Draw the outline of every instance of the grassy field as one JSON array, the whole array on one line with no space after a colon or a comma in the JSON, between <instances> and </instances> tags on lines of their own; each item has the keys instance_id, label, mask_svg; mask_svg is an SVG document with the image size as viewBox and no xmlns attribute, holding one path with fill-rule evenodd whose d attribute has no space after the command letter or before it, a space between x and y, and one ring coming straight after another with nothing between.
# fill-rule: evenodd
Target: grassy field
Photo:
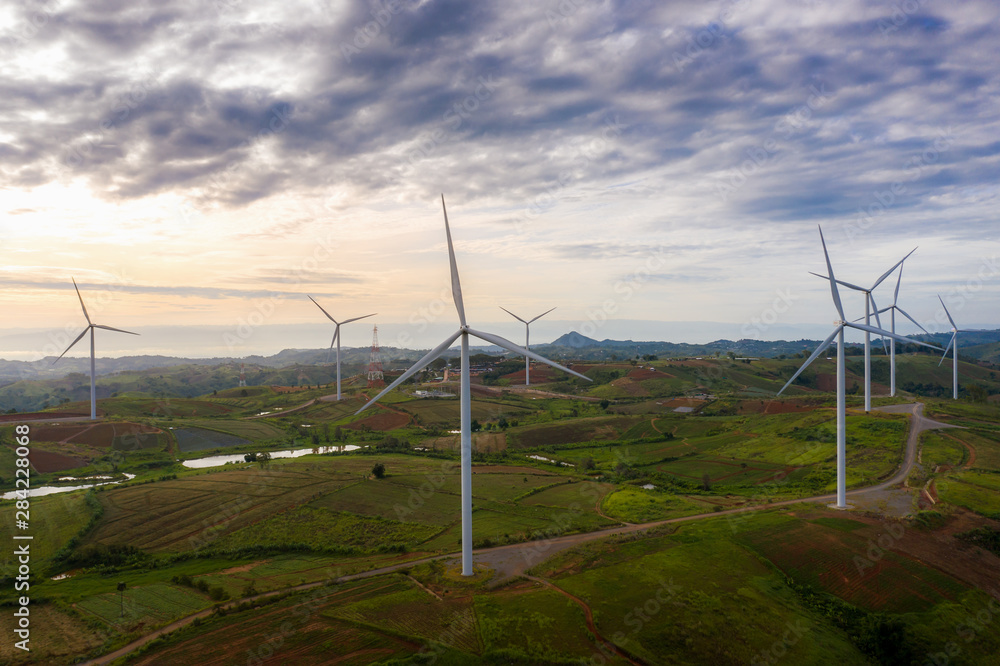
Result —
<instances>
[{"instance_id":1,"label":"grassy field","mask_svg":"<svg viewBox=\"0 0 1000 666\"><path fill-rule=\"evenodd\" d=\"M146 626L155 626L163 624L179 616L184 616L211 606L212 602L208 596L190 588L167 584L155 584L125 590L124 594L113 592L89 597L77 603L76 607L87 616L93 617L121 631L130 631Z\"/></svg>"},{"instance_id":2,"label":"grassy field","mask_svg":"<svg viewBox=\"0 0 1000 666\"><path fill-rule=\"evenodd\" d=\"M588 441L617 439L630 428L642 420L635 417L593 417L511 428L507 434L508 447L525 449Z\"/></svg>"},{"instance_id":3,"label":"grassy field","mask_svg":"<svg viewBox=\"0 0 1000 666\"><path fill-rule=\"evenodd\" d=\"M996 481L994 475L982 475L967 472L956 474L951 474L944 478L938 478L935 482L938 495L941 500L953 505L960 506L984 515L1000 519L1000 488L996 488Z\"/></svg>"},{"instance_id":4,"label":"grassy field","mask_svg":"<svg viewBox=\"0 0 1000 666\"><path fill-rule=\"evenodd\" d=\"M353 548L364 551L397 546L412 547L424 541L436 533L438 529L414 523L404 523L379 517L366 517L348 513L336 513L309 506L295 508L230 533L217 542L216 547L223 550L245 548L256 546L275 548L292 548L299 545L315 551L331 550L335 551Z\"/></svg>"},{"instance_id":5,"label":"grassy field","mask_svg":"<svg viewBox=\"0 0 1000 666\"><path fill-rule=\"evenodd\" d=\"M945 466L953 468L963 465L968 459L968 452L967 448L947 435L934 431L927 431L921 435L920 445L921 449L921 462L927 469L933 471L936 467Z\"/></svg>"},{"instance_id":6,"label":"grassy field","mask_svg":"<svg viewBox=\"0 0 1000 666\"><path fill-rule=\"evenodd\" d=\"M251 443L250 440L234 435L219 431L193 427L175 428L171 431L177 442L178 449L183 453L191 453L221 448L227 448L247 445Z\"/></svg>"},{"instance_id":7,"label":"grassy field","mask_svg":"<svg viewBox=\"0 0 1000 666\"><path fill-rule=\"evenodd\" d=\"M475 605L484 647L487 653L503 651L523 655L536 663L563 662L570 660L588 660L599 652L587 630L583 611L576 603L555 591L536 587L488 595L480 594L475 596Z\"/></svg>"},{"instance_id":8,"label":"grassy field","mask_svg":"<svg viewBox=\"0 0 1000 666\"><path fill-rule=\"evenodd\" d=\"M233 389L200 400L178 399L148 419L157 401L139 396L114 397L108 404L174 434L185 450L299 437L306 447L313 432L324 442L340 425L349 443L372 447L358 452L195 471L182 469L163 451L107 451L105 464L138 471L137 481L96 492L103 515L70 560L55 563L51 556L86 525L93 511L81 493L34 499L38 572L72 571L65 581L39 580L32 588L71 637L98 626L96 638L79 638L80 650L115 644L214 603L208 594L173 579L189 578L236 598L459 550L461 500L458 457L444 451L458 438L443 432L457 425L457 400L416 400L398 391L392 405L418 420L389 433L361 428L352 413L364 399L317 403L288 416L243 420L236 416L295 406L330 392L328 388L283 393L251 387L246 396ZM807 385L797 391L814 397L773 402L739 396L767 390L795 367L793 360L746 363L655 361L655 372L622 364L614 386L624 402L607 405L570 398L477 397L472 415L485 425L502 416L520 425L479 433L473 472L473 541L481 547L728 509L770 497L803 497L832 489L835 420L826 395ZM645 662L712 663L877 663L855 634L878 614L903 619L909 646L939 650L966 613L988 598L953 570L893 547L863 572L856 563L881 536L871 514L843 514L798 504L790 509L701 520L584 544L537 563L533 572L589 606L600 635ZM423 564L400 573L321 589L198 623L154 644L136 663L201 663L256 655L267 663L370 663L382 660L447 663L577 663L602 657L579 604L553 588L523 579L495 590ZM962 508L1000 517L1000 430L989 406L942 401L933 408L964 429L924 435L923 467L942 469L935 477L943 515L986 522ZM906 430L906 417L852 412L848 418L848 484L855 487L888 476L900 462ZM723 401L699 403L700 414L671 413L678 400L657 399L676 390L701 393L699 386L732 387ZM983 663L1000 638L985 637L962 649L968 663ZM56 663L71 661L67 641L42 629ZM142 549L128 562L110 565L102 557L115 545ZM118 618L117 580L127 581L125 618ZM440 441L438 452L384 453L428 446ZM529 460L531 454L570 463L573 468ZM386 464L386 478L371 477L375 462ZM9 554L0 557L6 572L14 564ZM945 545L951 534L940 532L932 538ZM794 642L778 639L793 626ZM706 473L712 490L700 488ZM280 629L292 617L293 630Z\"/></svg>"},{"instance_id":9,"label":"grassy field","mask_svg":"<svg viewBox=\"0 0 1000 666\"><path fill-rule=\"evenodd\" d=\"M35 571L44 571L52 556L67 544L90 520L94 512L93 508L87 503L84 491L65 494L56 494L31 499L30 510L32 516L30 533L33 537L31 546L32 566ZM10 517L0 523L0 537L6 544L15 543L12 538L18 531L14 526L13 506L10 506L11 512L7 514L8 506L5 502L4 513ZM0 556L0 577L14 576L17 566L17 559L13 553L13 548L7 548Z\"/></svg>"},{"instance_id":10,"label":"grassy field","mask_svg":"<svg viewBox=\"0 0 1000 666\"><path fill-rule=\"evenodd\" d=\"M230 434L241 438L256 441L287 437L289 432L261 419L251 420L221 419L203 420L185 420L185 426L193 428L212 430Z\"/></svg>"},{"instance_id":11,"label":"grassy field","mask_svg":"<svg viewBox=\"0 0 1000 666\"><path fill-rule=\"evenodd\" d=\"M632 523L649 522L706 512L705 506L695 504L675 494L652 491L633 487L625 487L606 496L601 505L605 514L622 521Z\"/></svg>"}]
</instances>

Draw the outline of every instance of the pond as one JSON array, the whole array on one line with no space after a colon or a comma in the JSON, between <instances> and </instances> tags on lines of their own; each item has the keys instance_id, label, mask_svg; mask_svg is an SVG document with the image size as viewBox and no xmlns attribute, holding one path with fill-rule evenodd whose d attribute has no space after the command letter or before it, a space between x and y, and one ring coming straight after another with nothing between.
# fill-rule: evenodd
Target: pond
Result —
<instances>
[{"instance_id":1,"label":"pond","mask_svg":"<svg viewBox=\"0 0 1000 666\"><path fill-rule=\"evenodd\" d=\"M293 458L316 453L340 453L358 450L362 447L354 445L346 445L342 446L328 446L270 452L271 458ZM245 462L244 453L211 456L184 461L182 464L186 467L194 469L199 469L224 465L228 463L240 463Z\"/></svg>"}]
</instances>

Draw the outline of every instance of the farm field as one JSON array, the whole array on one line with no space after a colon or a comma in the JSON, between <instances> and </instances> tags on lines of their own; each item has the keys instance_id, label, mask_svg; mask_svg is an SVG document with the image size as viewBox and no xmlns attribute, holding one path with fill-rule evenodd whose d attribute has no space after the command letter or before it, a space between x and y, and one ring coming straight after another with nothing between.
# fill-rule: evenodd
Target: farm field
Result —
<instances>
[{"instance_id":1,"label":"farm field","mask_svg":"<svg viewBox=\"0 0 1000 666\"><path fill-rule=\"evenodd\" d=\"M784 573L800 584L829 592L856 606L872 611L886 611L896 613L923 612L942 602L955 602L967 589L965 585L901 553L890 551L877 559L859 566L855 558L856 554L866 552L868 539L879 536L866 529L848 531L813 522L786 519L775 520L773 525L741 534L740 540L771 561Z\"/></svg>"},{"instance_id":2,"label":"farm field","mask_svg":"<svg viewBox=\"0 0 1000 666\"><path fill-rule=\"evenodd\" d=\"M220 448L227 448L247 445L251 443L250 440L228 433L196 427L179 427L171 431L177 442L177 446L181 453L192 453Z\"/></svg>"},{"instance_id":3,"label":"farm field","mask_svg":"<svg viewBox=\"0 0 1000 666\"><path fill-rule=\"evenodd\" d=\"M383 661L454 663L571 663L603 657L609 664L629 661L602 653L595 632L638 661L731 664L775 661L775 627L796 627L795 642L779 646L787 663L879 663L865 634L897 619L914 658L943 647L959 622L989 601L991 567L1000 568L1000 559L953 534L994 525L986 516L1000 516L1000 480L990 457L1000 450L1000 429L990 426L988 405L942 406L946 419L973 427L924 434L922 457L927 477L911 490L895 488L858 511L841 514L812 503L713 517L714 512L828 492L833 488L834 415L825 396L806 386L801 397L775 402L735 396L759 385L758 364L654 363L655 371L623 365L621 377L654 395L657 382L681 381L694 396L716 381L735 384L727 398L634 396L607 404L483 385L473 459L473 541L477 550L504 544L505 550L476 553L477 567L524 567L543 581L517 579L495 587L490 568L471 581L457 575L455 562L414 563L459 550L460 484L456 445L457 400L414 399L400 391L387 409L352 416L364 400L320 401L292 414L243 419L271 401L295 407L330 390L225 392L188 403L213 403L229 413L133 417L168 431L194 455L200 437L207 449L296 437L307 448L312 435L362 447L353 452L189 471L164 452L107 448L105 465L142 474L124 486L74 493L33 499L33 509L46 517L35 553L39 578L33 589L70 633L95 626L105 651L165 623L211 608L218 598L240 599L391 565L405 567L395 573L298 592L223 615L210 615L147 648L133 663L226 663L235 648L275 663L369 663ZM853 411L848 416L848 486L868 485L894 471L902 457L907 418ZM895 523L879 517L882 502L916 515L919 487L933 476L921 515L901 521L907 535L861 568L858 563ZM550 539L588 532L614 526L614 536L550 550ZM962 650L973 665L1000 648L991 634ZM698 519L629 534L627 525L697 515ZM302 617L293 637L268 642L283 620ZM55 664L69 663L64 641L51 637ZM127 581L125 618L119 618L117 580ZM673 413L673 406L693 403L700 412ZM82 535L98 504L104 514ZM386 465L384 479L372 474L376 462ZM971 561L979 579L960 575ZM639 622L635 608L657 609ZM925 554L922 539L939 549ZM75 547L55 556L75 536ZM71 424L80 435L90 424ZM96 638L79 644L96 650ZM578 390L566 382L554 390Z\"/></svg>"},{"instance_id":4,"label":"farm field","mask_svg":"<svg viewBox=\"0 0 1000 666\"><path fill-rule=\"evenodd\" d=\"M288 435L287 431L263 420L223 419L202 420L190 419L184 421L184 425L189 428L206 429L229 434L241 438L255 441L282 438Z\"/></svg>"}]
</instances>

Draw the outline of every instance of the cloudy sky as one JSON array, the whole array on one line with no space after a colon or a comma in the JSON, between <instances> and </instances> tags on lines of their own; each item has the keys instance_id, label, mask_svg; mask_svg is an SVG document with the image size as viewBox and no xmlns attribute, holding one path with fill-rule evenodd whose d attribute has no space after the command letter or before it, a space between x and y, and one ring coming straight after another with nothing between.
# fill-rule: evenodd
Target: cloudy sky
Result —
<instances>
[{"instance_id":1,"label":"cloudy sky","mask_svg":"<svg viewBox=\"0 0 1000 666\"><path fill-rule=\"evenodd\" d=\"M69 278L77 278L96 322L139 331L145 336L100 335L99 355L151 351L191 355L274 353L285 347L323 347L329 332L308 293L339 318L376 312L384 344L433 345L440 332L454 327L439 196L446 196L471 323L520 339L524 332L497 305L531 316L558 305L532 338L541 343L571 329L596 337L706 341L720 337L776 338L801 329L821 337L835 317L827 283L807 272L826 273L816 225L823 227L837 277L866 287L917 245L905 268L898 304L931 330L942 330L939 292L963 327L1000 327L1000 227L997 216L1000 139L1000 7L993 0L644 2L591 0L423 1L243 0L138 2L49 0L5 3L0 9L0 308L0 358L26 358L80 331L84 322ZM345 331L345 345L367 345L371 329L360 323ZM895 273L874 294L881 307L892 303ZM863 295L845 294L849 317L863 315Z\"/></svg>"}]
</instances>

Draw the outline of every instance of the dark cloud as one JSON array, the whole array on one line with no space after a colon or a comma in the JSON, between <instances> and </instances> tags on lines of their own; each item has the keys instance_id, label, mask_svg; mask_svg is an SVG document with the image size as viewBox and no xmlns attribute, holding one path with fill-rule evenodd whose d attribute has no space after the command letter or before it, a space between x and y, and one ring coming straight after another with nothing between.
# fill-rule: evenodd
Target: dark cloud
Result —
<instances>
[{"instance_id":1,"label":"dark cloud","mask_svg":"<svg viewBox=\"0 0 1000 666\"><path fill-rule=\"evenodd\" d=\"M988 131L997 111L989 92L997 85L995 8L983 1L909 14L877 16L862 3L818 20L800 21L784 4L733 6L733 16L720 24L720 9L693 3L628 2L551 4L523 2L403 1L393 14L380 2L349 3L345 13L319 0L283 5L245 0L221 3L165 2L148 7L110 0L55 8L33 38L9 37L4 44L17 56L15 73L0 80L2 126L15 138L0 141L0 179L13 186L84 177L99 196L132 198L175 189L192 200L238 206L289 189L309 193L339 182L371 194L398 190L423 198L445 189L467 199L498 195L529 205L554 190L625 180L654 169L674 169L705 190L738 174L750 151L773 139L779 150L722 203L733 213L785 221L848 216L891 174L934 141L937 128L959 126L948 156L910 181L900 208L920 206L960 185L989 182L999 145ZM61 73L31 63L30 56L57 45L69 56ZM810 103L821 87L831 93L817 106ZM609 134L607 121L616 117L623 128Z\"/></svg>"}]
</instances>

